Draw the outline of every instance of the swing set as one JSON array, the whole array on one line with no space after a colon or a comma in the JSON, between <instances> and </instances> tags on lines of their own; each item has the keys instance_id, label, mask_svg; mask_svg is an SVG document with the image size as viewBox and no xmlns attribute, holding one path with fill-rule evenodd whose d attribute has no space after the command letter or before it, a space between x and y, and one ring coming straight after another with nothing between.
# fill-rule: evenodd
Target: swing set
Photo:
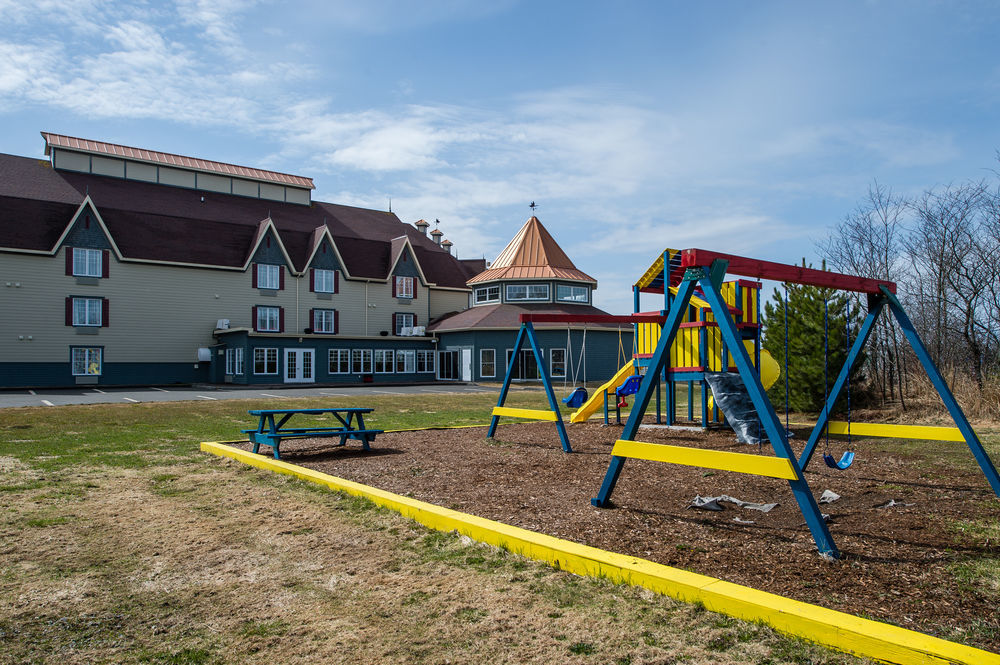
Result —
<instances>
[{"instance_id":1,"label":"swing set","mask_svg":"<svg viewBox=\"0 0 1000 665\"><path fill-rule=\"evenodd\" d=\"M924 346L896 295L895 283L746 258L698 249L681 251L684 273L663 324L661 333L620 439L616 442L600 492L592 501L593 506L607 507L627 459L634 458L786 479L821 555L837 559L840 555L803 473L812 456L824 431L836 433L865 431L847 422L845 428L835 429L828 416L849 380L850 372L883 310L891 312L941 397L962 438L972 452L995 494L1000 495L1000 476ZM721 289L726 274L865 293L868 301L868 312L849 350L801 456L797 460L788 442L786 396L786 425L783 429L742 339ZM670 361L670 351L684 315L697 289L708 304L775 455L775 457L643 442L634 439L663 371ZM839 469L849 468L854 456L849 452L837 461L826 448L826 464ZM913 432L914 428L896 429L875 425L882 436L902 436Z\"/></svg>"}]
</instances>

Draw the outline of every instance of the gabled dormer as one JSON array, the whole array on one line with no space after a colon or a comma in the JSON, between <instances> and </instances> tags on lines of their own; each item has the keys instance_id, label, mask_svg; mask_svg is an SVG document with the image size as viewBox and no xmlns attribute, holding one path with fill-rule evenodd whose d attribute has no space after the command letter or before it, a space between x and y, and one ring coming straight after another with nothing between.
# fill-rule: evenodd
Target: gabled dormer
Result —
<instances>
[{"instance_id":1,"label":"gabled dormer","mask_svg":"<svg viewBox=\"0 0 1000 665\"><path fill-rule=\"evenodd\" d=\"M104 222L88 195L79 207L55 246L54 252L64 251L65 259L65 275L76 277L78 281L89 282L110 277L112 255L119 260L120 254Z\"/></svg>"},{"instance_id":2,"label":"gabled dormer","mask_svg":"<svg viewBox=\"0 0 1000 665\"><path fill-rule=\"evenodd\" d=\"M427 281L425 277L408 238L403 236L391 240L391 259L389 281L391 285L393 298L411 300L418 298L420 285L427 286Z\"/></svg>"},{"instance_id":3,"label":"gabled dormer","mask_svg":"<svg viewBox=\"0 0 1000 665\"><path fill-rule=\"evenodd\" d=\"M315 229L310 239L310 253L306 265L309 276L309 291L317 294L321 298L328 298L332 295L339 293L341 273L347 274L341 254L327 226L323 225Z\"/></svg>"},{"instance_id":4,"label":"gabled dormer","mask_svg":"<svg viewBox=\"0 0 1000 665\"><path fill-rule=\"evenodd\" d=\"M285 272L293 269L293 265L282 243L272 220L268 218L260 222L253 247L250 253L248 263L250 264L252 279L251 286L264 292L272 293L285 289Z\"/></svg>"}]
</instances>

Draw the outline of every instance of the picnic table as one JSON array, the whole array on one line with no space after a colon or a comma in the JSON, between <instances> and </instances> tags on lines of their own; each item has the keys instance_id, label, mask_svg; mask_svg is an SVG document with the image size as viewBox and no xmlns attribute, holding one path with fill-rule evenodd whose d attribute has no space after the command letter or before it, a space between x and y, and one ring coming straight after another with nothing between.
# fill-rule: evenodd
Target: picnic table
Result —
<instances>
[{"instance_id":1,"label":"picnic table","mask_svg":"<svg viewBox=\"0 0 1000 665\"><path fill-rule=\"evenodd\" d=\"M372 412L372 408L351 408L264 409L247 411L249 414L259 418L256 429L240 430L248 436L253 445L252 453L258 453L261 444L271 446L275 459L280 459L279 450L280 443L283 439L319 437L340 437L339 446L345 445L348 439L355 439L362 443L363 450L368 451L377 434L382 434L383 430L367 429L364 422L364 414ZM287 425L295 415L319 415L330 414L339 422L339 426L327 427L308 426L304 427L291 427Z\"/></svg>"}]
</instances>

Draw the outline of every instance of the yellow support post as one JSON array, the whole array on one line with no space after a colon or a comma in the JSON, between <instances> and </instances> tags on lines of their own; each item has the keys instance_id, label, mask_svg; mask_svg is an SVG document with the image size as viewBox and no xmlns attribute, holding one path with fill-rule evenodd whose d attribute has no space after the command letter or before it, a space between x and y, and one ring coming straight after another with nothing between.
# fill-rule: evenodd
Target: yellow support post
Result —
<instances>
[{"instance_id":1,"label":"yellow support post","mask_svg":"<svg viewBox=\"0 0 1000 665\"><path fill-rule=\"evenodd\" d=\"M625 440L617 440L612 451L613 456L641 459L764 476L797 481L798 476L791 460L782 458L686 447Z\"/></svg>"},{"instance_id":2,"label":"yellow support post","mask_svg":"<svg viewBox=\"0 0 1000 665\"><path fill-rule=\"evenodd\" d=\"M552 411L497 406L493 408L492 415L497 416L504 416L527 419L531 419L556 422L560 418L558 414Z\"/></svg>"}]
</instances>

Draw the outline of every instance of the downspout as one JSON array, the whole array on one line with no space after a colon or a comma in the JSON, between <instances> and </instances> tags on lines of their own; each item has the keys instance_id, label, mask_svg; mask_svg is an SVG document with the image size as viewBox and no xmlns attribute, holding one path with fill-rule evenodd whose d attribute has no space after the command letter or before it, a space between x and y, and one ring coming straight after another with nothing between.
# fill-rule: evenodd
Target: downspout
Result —
<instances>
[{"instance_id":1,"label":"downspout","mask_svg":"<svg viewBox=\"0 0 1000 665\"><path fill-rule=\"evenodd\" d=\"M370 281L366 280L365 285L365 336L367 337L369 333L368 328L368 312L369 308L368 295L368 290L369 282Z\"/></svg>"}]
</instances>

